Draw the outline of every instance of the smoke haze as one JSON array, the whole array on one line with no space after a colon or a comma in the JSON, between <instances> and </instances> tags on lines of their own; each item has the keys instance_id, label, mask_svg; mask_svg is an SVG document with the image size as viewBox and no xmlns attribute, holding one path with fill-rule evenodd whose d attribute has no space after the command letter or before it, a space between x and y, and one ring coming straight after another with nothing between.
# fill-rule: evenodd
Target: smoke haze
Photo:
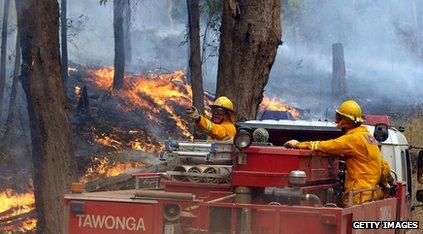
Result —
<instances>
[{"instance_id":1,"label":"smoke haze","mask_svg":"<svg viewBox=\"0 0 423 234\"><path fill-rule=\"evenodd\" d=\"M423 102L419 85L423 79L422 61L423 57L422 19L423 3L416 0L353 0L349 1L335 0L282 0L282 27L284 44L280 46L265 93L270 96L277 97L289 104L304 109L310 109L313 115L321 116L325 109L332 109L345 97L357 98L364 106L373 107L389 105L394 112L397 106L404 106ZM128 71L143 73L153 69L161 68L165 70L186 70L187 62L186 25L187 21L185 1L166 0L132 0L131 4L132 10L131 37L133 52L133 63L126 67ZM114 52L113 29L113 2L109 0L106 5L100 5L98 0L68 0L68 17L72 22L69 35L69 58L71 63L93 66L113 65ZM331 97L330 86L332 67L332 43L343 43L347 75L346 79L348 93L339 99ZM218 56L208 58L203 67L205 90L213 93L215 89ZM9 34L8 54L13 55L14 45L14 33ZM209 30L208 43L218 47L218 41L212 41L219 35ZM201 36L204 36L205 16L203 12ZM8 62L9 74L13 65ZM10 19L9 23L13 26L15 19ZM209 49L207 54L218 53ZM0 1L1 9L4 1Z\"/></svg>"}]
</instances>

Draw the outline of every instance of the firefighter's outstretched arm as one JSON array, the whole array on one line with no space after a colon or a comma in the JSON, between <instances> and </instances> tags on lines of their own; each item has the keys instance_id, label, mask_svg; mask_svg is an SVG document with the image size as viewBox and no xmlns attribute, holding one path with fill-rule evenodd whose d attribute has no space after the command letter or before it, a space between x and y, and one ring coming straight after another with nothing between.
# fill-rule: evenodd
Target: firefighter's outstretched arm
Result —
<instances>
[{"instance_id":1,"label":"firefighter's outstretched arm","mask_svg":"<svg viewBox=\"0 0 423 234\"><path fill-rule=\"evenodd\" d=\"M228 137L234 137L236 133L236 129L234 125L232 123L226 122L220 124L216 124L211 121L208 119L202 116L200 116L199 120L196 122L198 127L204 131L206 131L211 138L215 139L222 140Z\"/></svg>"},{"instance_id":2,"label":"firefighter's outstretched arm","mask_svg":"<svg viewBox=\"0 0 423 234\"><path fill-rule=\"evenodd\" d=\"M291 140L285 143L284 146L287 147L292 148L309 149L314 151L318 151L327 154L347 154L352 152L353 151L353 147L351 143L353 139L348 135L345 135L338 138L332 140L320 141L311 141L299 142L295 140Z\"/></svg>"},{"instance_id":3,"label":"firefighter's outstretched arm","mask_svg":"<svg viewBox=\"0 0 423 234\"><path fill-rule=\"evenodd\" d=\"M314 151L318 151L327 154L335 154L342 155L351 154L353 151L353 147L351 143L353 139L348 135L345 135L338 138L331 140L321 141L317 141L303 142L299 143L299 148L306 149L310 149Z\"/></svg>"}]
</instances>

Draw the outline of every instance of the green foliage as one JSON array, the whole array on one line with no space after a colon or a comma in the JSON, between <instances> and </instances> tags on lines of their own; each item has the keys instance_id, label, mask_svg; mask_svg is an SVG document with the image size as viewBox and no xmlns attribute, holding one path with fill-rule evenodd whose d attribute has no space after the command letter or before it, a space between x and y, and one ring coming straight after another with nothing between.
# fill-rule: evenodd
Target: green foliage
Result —
<instances>
[{"instance_id":1,"label":"green foliage","mask_svg":"<svg viewBox=\"0 0 423 234\"><path fill-rule=\"evenodd\" d=\"M99 0L99 4L102 5L106 5L107 1L108 0Z\"/></svg>"}]
</instances>

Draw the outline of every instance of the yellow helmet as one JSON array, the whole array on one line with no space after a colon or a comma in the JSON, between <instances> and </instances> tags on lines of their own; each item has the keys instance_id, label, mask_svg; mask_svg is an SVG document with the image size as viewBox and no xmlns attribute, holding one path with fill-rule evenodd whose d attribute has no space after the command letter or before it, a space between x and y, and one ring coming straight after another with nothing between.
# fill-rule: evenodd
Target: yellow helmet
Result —
<instances>
[{"instance_id":1,"label":"yellow helmet","mask_svg":"<svg viewBox=\"0 0 423 234\"><path fill-rule=\"evenodd\" d=\"M361 108L357 102L353 100L347 100L343 102L336 111L338 114L356 123L363 123L364 121L364 119L362 117L362 112Z\"/></svg>"},{"instance_id":2,"label":"yellow helmet","mask_svg":"<svg viewBox=\"0 0 423 234\"><path fill-rule=\"evenodd\" d=\"M217 98L212 105L209 106L214 107L221 107L229 110L233 112L234 112L234 109L233 104L231 100L225 96L221 96Z\"/></svg>"}]
</instances>

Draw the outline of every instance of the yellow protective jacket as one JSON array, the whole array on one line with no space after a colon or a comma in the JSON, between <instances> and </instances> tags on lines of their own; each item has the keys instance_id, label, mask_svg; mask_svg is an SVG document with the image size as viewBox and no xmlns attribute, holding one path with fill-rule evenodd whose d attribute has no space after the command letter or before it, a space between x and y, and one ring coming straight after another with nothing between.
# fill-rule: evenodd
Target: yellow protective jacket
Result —
<instances>
[{"instance_id":1,"label":"yellow protective jacket","mask_svg":"<svg viewBox=\"0 0 423 234\"><path fill-rule=\"evenodd\" d=\"M322 141L302 142L299 144L299 148L304 149L309 149L326 154L344 155L346 162L346 170L347 170L344 187L345 191L344 198L344 206L348 206L349 196L348 192L356 190L377 188L377 185L381 177L382 171L382 157L377 142L365 126L359 126L349 130L346 134L338 138L332 140ZM367 192L362 194L362 202L372 200L372 192ZM357 204L360 203L360 197L357 193L353 198L353 204Z\"/></svg>"},{"instance_id":2,"label":"yellow protective jacket","mask_svg":"<svg viewBox=\"0 0 423 234\"><path fill-rule=\"evenodd\" d=\"M222 123L218 124L213 123L213 122L206 118L202 116L201 116L199 122L198 120L197 125L202 131L206 131L208 134L208 139L211 140L228 141L232 141L236 133L236 129L233 123L228 120L224 120Z\"/></svg>"}]
</instances>

